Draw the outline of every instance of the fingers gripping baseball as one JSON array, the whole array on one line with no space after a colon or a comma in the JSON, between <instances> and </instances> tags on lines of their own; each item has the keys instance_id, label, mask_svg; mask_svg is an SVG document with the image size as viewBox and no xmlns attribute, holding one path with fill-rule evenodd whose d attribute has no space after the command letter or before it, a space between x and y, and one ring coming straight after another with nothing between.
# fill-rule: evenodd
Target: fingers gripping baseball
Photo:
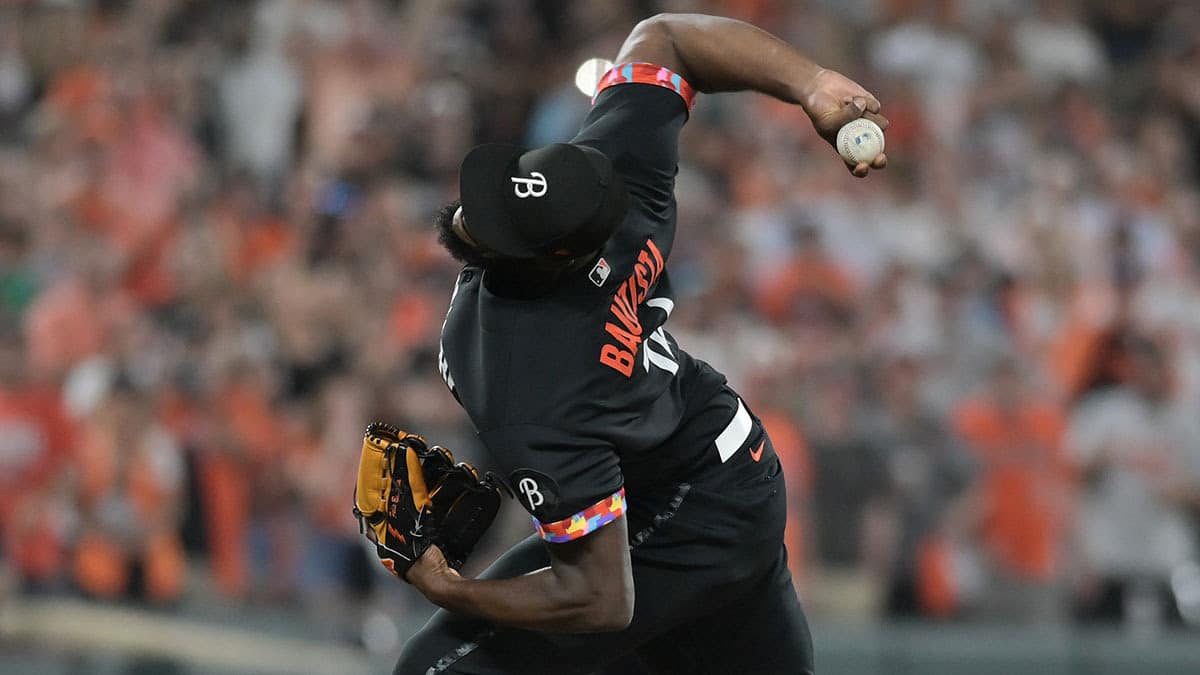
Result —
<instances>
[{"instance_id":1,"label":"fingers gripping baseball","mask_svg":"<svg viewBox=\"0 0 1200 675\"><path fill-rule=\"evenodd\" d=\"M802 105L818 134L838 150L851 173L859 177L866 176L872 168L879 169L886 167L887 157L882 151L882 142L878 154L868 159L849 156L838 146L838 135L845 126L863 117L878 125L881 142L882 132L888 125L888 120L882 113L879 100L852 80L834 71L822 70L813 79L801 101Z\"/></svg>"}]
</instances>

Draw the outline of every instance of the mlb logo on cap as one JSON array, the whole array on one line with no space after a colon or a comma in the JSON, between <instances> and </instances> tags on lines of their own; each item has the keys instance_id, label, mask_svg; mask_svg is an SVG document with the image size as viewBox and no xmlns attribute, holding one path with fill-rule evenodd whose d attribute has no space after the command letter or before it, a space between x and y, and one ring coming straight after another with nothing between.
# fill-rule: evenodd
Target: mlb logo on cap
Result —
<instances>
[{"instance_id":1,"label":"mlb logo on cap","mask_svg":"<svg viewBox=\"0 0 1200 675\"><path fill-rule=\"evenodd\" d=\"M589 278L597 287L601 287L605 283L611 272L611 267L602 256L589 273Z\"/></svg>"}]
</instances>

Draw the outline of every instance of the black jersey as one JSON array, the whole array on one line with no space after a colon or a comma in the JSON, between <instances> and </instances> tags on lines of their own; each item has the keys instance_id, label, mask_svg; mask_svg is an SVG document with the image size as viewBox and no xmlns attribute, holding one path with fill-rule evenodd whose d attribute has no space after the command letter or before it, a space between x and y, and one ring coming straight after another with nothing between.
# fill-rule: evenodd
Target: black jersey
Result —
<instances>
[{"instance_id":1,"label":"black jersey","mask_svg":"<svg viewBox=\"0 0 1200 675\"><path fill-rule=\"evenodd\" d=\"M724 388L725 376L682 350L664 326L675 307L667 266L676 230L674 179L677 170L678 136L688 114L692 91L678 75L651 64L625 64L610 71L579 134L570 142L594 147L607 155L624 179L632 200L627 216L595 260L536 300L499 296L489 288L488 272L476 267L463 268L443 330L440 368L447 383L545 539L559 542L585 535L625 512L625 502L679 481L714 452L714 440L723 433L744 436L750 422L740 403ZM713 407L721 395L734 403Z\"/></svg>"}]
</instances>

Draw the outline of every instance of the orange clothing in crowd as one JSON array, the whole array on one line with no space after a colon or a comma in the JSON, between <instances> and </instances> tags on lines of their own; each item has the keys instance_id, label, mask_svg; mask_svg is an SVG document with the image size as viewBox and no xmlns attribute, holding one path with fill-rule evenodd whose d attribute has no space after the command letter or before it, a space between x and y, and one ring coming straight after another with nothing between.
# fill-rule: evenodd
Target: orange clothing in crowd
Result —
<instances>
[{"instance_id":1,"label":"orange clothing in crowd","mask_svg":"<svg viewBox=\"0 0 1200 675\"><path fill-rule=\"evenodd\" d=\"M405 349L414 348L429 339L429 327L437 324L439 310L432 305L428 294L410 292L399 294L392 307L389 319L390 331L398 346Z\"/></svg>"},{"instance_id":2,"label":"orange clothing in crowd","mask_svg":"<svg viewBox=\"0 0 1200 675\"><path fill-rule=\"evenodd\" d=\"M1054 377L1062 392L1070 398L1083 390L1094 365L1094 357L1104 336L1104 331L1080 321L1070 321L1064 328L1061 335L1050 345L1047 371Z\"/></svg>"},{"instance_id":3,"label":"orange clothing in crowd","mask_svg":"<svg viewBox=\"0 0 1200 675\"><path fill-rule=\"evenodd\" d=\"M242 597L248 589L249 578L248 561L245 546L250 514L250 485L242 464L226 454L213 452L202 455L198 458L197 466L200 488L203 493L211 563L214 579L221 592L228 597Z\"/></svg>"},{"instance_id":4,"label":"orange clothing in crowd","mask_svg":"<svg viewBox=\"0 0 1200 675\"><path fill-rule=\"evenodd\" d=\"M50 389L33 388L19 391L0 391L0 535L4 536L0 556L7 558L23 580L48 583L60 574L65 556L65 522L70 514L52 494L60 494L56 480L69 478L58 468L71 466L75 433L74 425L66 415L58 392Z\"/></svg>"},{"instance_id":5,"label":"orange clothing in crowd","mask_svg":"<svg viewBox=\"0 0 1200 675\"><path fill-rule=\"evenodd\" d=\"M279 219L265 218L251 223L241 238L239 248L231 257L234 275L239 281L248 281L260 270L282 259L291 252L294 245L294 237L287 224Z\"/></svg>"},{"instance_id":6,"label":"orange clothing in crowd","mask_svg":"<svg viewBox=\"0 0 1200 675\"><path fill-rule=\"evenodd\" d=\"M952 616L959 606L959 590L953 563L954 555L952 547L945 537L935 533L927 537L918 545L916 564L916 584L919 603L923 614L931 617L944 618Z\"/></svg>"},{"instance_id":7,"label":"orange clothing in crowd","mask_svg":"<svg viewBox=\"0 0 1200 675\"><path fill-rule=\"evenodd\" d=\"M117 599L129 592L133 562L135 557L141 561L145 598L153 602L164 603L176 600L182 595L187 575L187 564L183 548L175 532L162 532L149 535L138 551L129 551L101 533L87 531L76 544L73 573L78 586L91 597L106 599Z\"/></svg>"},{"instance_id":8,"label":"orange clothing in crowd","mask_svg":"<svg viewBox=\"0 0 1200 675\"><path fill-rule=\"evenodd\" d=\"M151 421L122 410L108 411L101 409L90 418L83 431L79 449L80 501L83 532L75 547L73 571L77 583L88 595L101 598L118 598L128 592L135 560L142 565L145 596L153 602L167 602L177 599L183 591L187 569L182 545L176 524L180 487L171 476L162 475L160 465L165 459L155 455L165 450L155 446L155 428ZM104 530L95 520L95 511L106 499L119 499L131 505L139 537L132 541L121 541L116 533Z\"/></svg>"},{"instance_id":9,"label":"orange clothing in crowd","mask_svg":"<svg viewBox=\"0 0 1200 675\"><path fill-rule=\"evenodd\" d=\"M957 432L977 453L982 467L981 486L984 503L984 540L994 557L1012 573L1030 580L1047 581L1056 573L1064 531L1065 507L1071 485L1071 469L1062 446L1065 423L1062 413L1052 406L1035 402L1023 403L1011 410L1005 410L992 401L979 399L965 402L953 413Z\"/></svg>"},{"instance_id":10,"label":"orange clothing in crowd","mask_svg":"<svg viewBox=\"0 0 1200 675\"><path fill-rule=\"evenodd\" d=\"M251 511L254 507L252 489L253 467L265 465L275 460L281 448L277 434L277 419L273 412L266 392L252 381L241 381L228 385L217 403L220 417L227 423L232 446L204 453L197 458L199 485L205 510L209 547L213 572L217 585L227 597L242 597L249 587L249 563L245 546Z\"/></svg>"},{"instance_id":11,"label":"orange clothing in crowd","mask_svg":"<svg viewBox=\"0 0 1200 675\"><path fill-rule=\"evenodd\" d=\"M51 84L46 96L46 101L51 109L60 114L85 138L103 143L111 140L117 133L122 123L120 111L109 100L112 88L111 80L105 71L92 65L81 65L62 72Z\"/></svg>"},{"instance_id":12,"label":"orange clothing in crowd","mask_svg":"<svg viewBox=\"0 0 1200 675\"><path fill-rule=\"evenodd\" d=\"M280 448L276 433L278 426L267 392L252 382L241 382L232 384L226 388L218 404L222 416L227 422L233 439L246 454L247 458L255 462L266 462L273 459Z\"/></svg>"},{"instance_id":13,"label":"orange clothing in crowd","mask_svg":"<svg viewBox=\"0 0 1200 675\"><path fill-rule=\"evenodd\" d=\"M54 468L69 465L74 435L74 426L66 415L58 392L50 389L31 388L17 391L0 390L0 530L4 530L12 514L25 495L46 486L55 477Z\"/></svg>"},{"instance_id":14,"label":"orange clothing in crowd","mask_svg":"<svg viewBox=\"0 0 1200 675\"><path fill-rule=\"evenodd\" d=\"M230 277L239 283L245 283L253 279L256 274L263 269L295 252L295 235L284 220L276 217L248 213L249 208L237 202L237 194L228 199L228 203L218 204L212 211L212 227L220 240L226 271Z\"/></svg>"},{"instance_id":15,"label":"orange clothing in crowd","mask_svg":"<svg viewBox=\"0 0 1200 675\"><path fill-rule=\"evenodd\" d=\"M771 281L762 290L758 299L759 309L772 320L783 321L799 299L822 299L836 306L848 305L853 299L855 291L854 281L849 274L832 259L824 256L799 258L791 262Z\"/></svg>"}]
</instances>

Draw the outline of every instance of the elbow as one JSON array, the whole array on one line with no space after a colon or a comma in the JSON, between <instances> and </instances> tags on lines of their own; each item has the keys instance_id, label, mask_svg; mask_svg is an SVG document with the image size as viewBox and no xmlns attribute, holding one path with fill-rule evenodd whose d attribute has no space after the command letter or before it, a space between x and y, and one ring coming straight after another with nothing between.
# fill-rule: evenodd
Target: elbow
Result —
<instances>
[{"instance_id":1,"label":"elbow","mask_svg":"<svg viewBox=\"0 0 1200 675\"><path fill-rule=\"evenodd\" d=\"M696 42L700 36L695 29L697 22L697 15L660 13L639 22L632 31L626 45L641 60L665 67L679 74L694 87L698 87L696 76L686 61L685 52L694 51Z\"/></svg>"},{"instance_id":2,"label":"elbow","mask_svg":"<svg viewBox=\"0 0 1200 675\"><path fill-rule=\"evenodd\" d=\"M623 630L631 624L634 615L635 603L635 590L632 574L631 565L626 564L619 574L610 579L610 583L605 584L602 592L596 599L596 616L600 618L598 632L607 632Z\"/></svg>"},{"instance_id":3,"label":"elbow","mask_svg":"<svg viewBox=\"0 0 1200 675\"><path fill-rule=\"evenodd\" d=\"M634 614L634 604L631 598L629 603L622 608L619 614L615 615L614 619L608 626L610 631L619 631L628 628L632 622Z\"/></svg>"},{"instance_id":4,"label":"elbow","mask_svg":"<svg viewBox=\"0 0 1200 675\"><path fill-rule=\"evenodd\" d=\"M572 589L561 604L568 615L562 625L565 631L575 633L595 633L620 631L630 626L634 613L635 595L631 576L621 582L600 584L591 587Z\"/></svg>"},{"instance_id":5,"label":"elbow","mask_svg":"<svg viewBox=\"0 0 1200 675\"><path fill-rule=\"evenodd\" d=\"M632 590L628 593L608 594L589 603L581 615L576 632L583 633L591 633L614 632L623 630L629 626L632 621L634 610L634 598Z\"/></svg>"},{"instance_id":6,"label":"elbow","mask_svg":"<svg viewBox=\"0 0 1200 675\"><path fill-rule=\"evenodd\" d=\"M660 13L639 22L630 33L629 42L637 46L639 51L653 54L670 53L675 53L675 38L672 27L675 16L670 14Z\"/></svg>"},{"instance_id":7,"label":"elbow","mask_svg":"<svg viewBox=\"0 0 1200 675\"><path fill-rule=\"evenodd\" d=\"M610 594L596 610L597 621L594 632L613 632L623 630L631 624L634 613L634 592L631 584L627 591Z\"/></svg>"},{"instance_id":8,"label":"elbow","mask_svg":"<svg viewBox=\"0 0 1200 675\"><path fill-rule=\"evenodd\" d=\"M633 29L632 34L638 38L660 40L669 43L672 39L672 31L671 26L677 15L669 13L659 13L640 21Z\"/></svg>"}]
</instances>

